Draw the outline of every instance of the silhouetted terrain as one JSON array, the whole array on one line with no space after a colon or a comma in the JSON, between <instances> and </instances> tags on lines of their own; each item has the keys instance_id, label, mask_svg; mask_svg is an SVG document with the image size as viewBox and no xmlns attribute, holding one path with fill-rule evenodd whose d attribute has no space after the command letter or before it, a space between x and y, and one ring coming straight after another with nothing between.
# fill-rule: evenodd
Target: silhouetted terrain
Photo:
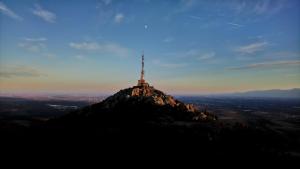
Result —
<instances>
[{"instance_id":1,"label":"silhouetted terrain","mask_svg":"<svg viewBox=\"0 0 300 169\"><path fill-rule=\"evenodd\" d=\"M286 120L295 120L300 118L300 99L276 98L261 98L229 97L213 97L204 96L200 97L179 97L179 99L187 103L195 104L198 108L202 109L206 108L210 111L218 115L219 119L223 121L234 122L244 122L250 124L258 119L263 119L275 121Z\"/></svg>"},{"instance_id":2,"label":"silhouetted terrain","mask_svg":"<svg viewBox=\"0 0 300 169\"><path fill-rule=\"evenodd\" d=\"M63 145L73 143L78 148L84 145L93 148L116 150L132 151L133 146L143 152L158 152L162 150L175 154L179 152L184 153L195 152L199 158L236 158L257 160L262 159L291 160L300 158L299 113L300 102L296 99L231 98L227 97L220 98L216 97L177 97L182 101L196 105L185 104L153 88L145 88L136 87L123 90L108 98L102 102L81 108L88 102L64 102L30 101L2 98L1 103L1 111L5 112L2 107L8 107L12 104L10 108L17 107L18 111L15 115L18 119L22 108L27 116L33 119L40 117L51 118L51 120L32 120L30 125L12 122L14 111L10 111L10 120L6 113L1 113L1 134L5 140L22 140L22 144L56 144ZM78 106L77 110L72 110L74 106ZM52 105L62 105L57 107ZM64 107L67 109L59 109Z\"/></svg>"},{"instance_id":3,"label":"silhouetted terrain","mask_svg":"<svg viewBox=\"0 0 300 169\"><path fill-rule=\"evenodd\" d=\"M36 100L20 98L0 97L0 119L1 125L11 124L28 126L33 122L40 121L44 121L56 117L64 115L72 110L80 108L88 105L89 103L86 101L77 101L55 100Z\"/></svg>"}]
</instances>

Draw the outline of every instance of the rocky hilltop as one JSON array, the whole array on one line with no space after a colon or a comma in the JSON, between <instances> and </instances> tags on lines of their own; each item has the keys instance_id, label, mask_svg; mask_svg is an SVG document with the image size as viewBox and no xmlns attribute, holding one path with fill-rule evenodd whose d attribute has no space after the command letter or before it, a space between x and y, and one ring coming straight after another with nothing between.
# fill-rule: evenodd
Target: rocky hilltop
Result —
<instances>
[{"instance_id":1,"label":"rocky hilltop","mask_svg":"<svg viewBox=\"0 0 300 169\"><path fill-rule=\"evenodd\" d=\"M169 124L174 124L180 122L185 122L214 121L217 119L215 115L207 112L203 112L199 110L192 104L185 104L171 96L167 95L163 92L151 86L145 85L143 86L136 86L121 90L120 91L101 102L70 113L62 117L50 121L50 123L61 124L60 126L86 127L88 126L105 128L110 127L120 127L125 128L129 126L140 127L149 125Z\"/></svg>"},{"instance_id":2,"label":"rocky hilltop","mask_svg":"<svg viewBox=\"0 0 300 169\"><path fill-rule=\"evenodd\" d=\"M142 70L137 85L133 87L121 90L120 91L101 102L70 113L65 116L49 121L55 125L53 126L74 127L78 127L80 128L90 126L93 128L99 128L103 129L112 128L123 129L128 127L138 129L145 127L147 128L152 125L171 124L185 123L199 121L216 121L216 116L205 111L203 112L199 111L196 107L190 104L185 104L162 92L149 85L144 78L145 73L144 68L144 55L142 55Z\"/></svg>"},{"instance_id":3,"label":"rocky hilltop","mask_svg":"<svg viewBox=\"0 0 300 169\"><path fill-rule=\"evenodd\" d=\"M199 119L204 119L208 118L207 114L202 113L204 112L199 112L198 110L194 105L190 104L185 104L177 100L173 97L169 95L167 95L161 91L158 90L151 86L134 86L136 87L129 88L119 91L119 92L103 101L104 106L107 108L112 108L118 104L120 102L126 102L131 104L135 104L135 102L141 102L147 104L149 104L159 106L166 106L186 112L196 113L194 114L200 115ZM195 119L197 119L196 116Z\"/></svg>"}]
</instances>

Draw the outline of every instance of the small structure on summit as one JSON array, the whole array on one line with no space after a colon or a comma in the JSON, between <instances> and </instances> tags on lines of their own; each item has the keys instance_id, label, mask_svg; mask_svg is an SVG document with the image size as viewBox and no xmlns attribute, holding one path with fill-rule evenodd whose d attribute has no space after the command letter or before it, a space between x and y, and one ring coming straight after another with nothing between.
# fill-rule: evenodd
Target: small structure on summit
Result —
<instances>
[{"instance_id":1,"label":"small structure on summit","mask_svg":"<svg viewBox=\"0 0 300 169\"><path fill-rule=\"evenodd\" d=\"M144 76L144 72L145 74L144 69L144 52L142 55L142 68L141 73L140 80L138 80L138 82L137 86L145 87L149 87L149 84L145 81Z\"/></svg>"}]
</instances>

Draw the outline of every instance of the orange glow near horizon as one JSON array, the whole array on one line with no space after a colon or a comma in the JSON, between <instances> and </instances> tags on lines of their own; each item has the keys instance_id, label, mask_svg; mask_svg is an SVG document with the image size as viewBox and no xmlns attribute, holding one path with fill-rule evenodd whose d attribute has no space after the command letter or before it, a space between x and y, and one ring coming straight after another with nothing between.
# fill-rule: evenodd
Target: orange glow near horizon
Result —
<instances>
[{"instance_id":1,"label":"orange glow near horizon","mask_svg":"<svg viewBox=\"0 0 300 169\"><path fill-rule=\"evenodd\" d=\"M35 82L28 81L18 82L14 82L0 81L0 92L3 93L71 93L87 93L112 94L122 89L134 86L136 84L131 82L125 83L118 83L120 84L112 83L74 83L70 82L60 83L41 81L33 81ZM154 84L149 83L157 89L161 90L169 94L188 94L192 95L203 94L213 94L224 93L241 92L255 90L267 90L276 88L277 89L284 89L299 88L299 86L289 85L290 84L277 86L267 85L263 88L261 86L253 87L253 85L245 85L241 86L237 85L212 85L210 86L202 84L197 85L179 84L158 84L160 83Z\"/></svg>"}]
</instances>

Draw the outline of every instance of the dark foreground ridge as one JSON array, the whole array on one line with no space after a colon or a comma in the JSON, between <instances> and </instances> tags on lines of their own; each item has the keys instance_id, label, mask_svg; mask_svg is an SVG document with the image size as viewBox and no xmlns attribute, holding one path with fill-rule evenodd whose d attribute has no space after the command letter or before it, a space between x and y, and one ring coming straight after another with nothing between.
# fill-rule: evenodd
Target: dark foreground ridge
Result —
<instances>
[{"instance_id":1,"label":"dark foreground ridge","mask_svg":"<svg viewBox=\"0 0 300 169\"><path fill-rule=\"evenodd\" d=\"M162 92L148 85L142 85L125 89L120 91L101 102L69 113L61 117L49 120L45 122L35 124L29 127L6 128L6 130L1 129L2 140L7 140L15 146L23 148L29 145L42 145L43 148L53 145L67 147L71 145L71 149L78 149L86 146L93 150L122 151L122 152L133 151L137 148L137 153L157 153L162 152L176 156L196 153L198 158L208 158L233 159L231 158L258 160L265 159L276 160L290 160L299 158L298 154L299 150L299 144L298 137L293 138L292 134L288 138L265 128L261 128L257 126L251 127L241 124L228 126L219 121L216 116L206 111L201 111L190 104L185 104Z\"/></svg>"},{"instance_id":2,"label":"dark foreground ridge","mask_svg":"<svg viewBox=\"0 0 300 169\"><path fill-rule=\"evenodd\" d=\"M169 125L179 123L203 121L201 122L216 121L216 116L207 112L201 112L191 104L185 104L175 99L171 96L167 95L151 86L136 86L134 87L125 89L120 91L101 102L71 113L58 119L51 120L49 123L54 125L58 124L67 125L65 127L72 127L77 126L86 127L90 126L97 127L117 127L119 131L128 127L139 128L143 126Z\"/></svg>"}]
</instances>

